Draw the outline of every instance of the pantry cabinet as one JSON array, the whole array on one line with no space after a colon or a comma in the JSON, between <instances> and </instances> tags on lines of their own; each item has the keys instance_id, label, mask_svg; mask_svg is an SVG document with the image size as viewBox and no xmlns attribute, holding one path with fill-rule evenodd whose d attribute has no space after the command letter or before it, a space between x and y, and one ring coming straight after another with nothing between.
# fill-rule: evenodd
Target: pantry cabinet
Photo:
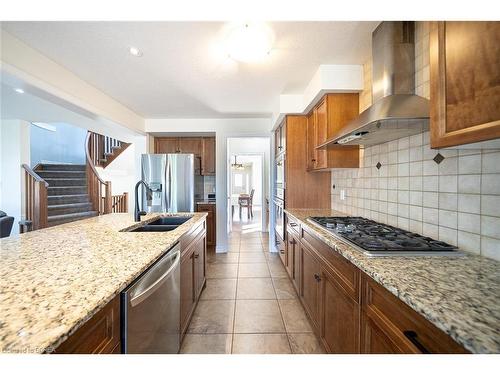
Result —
<instances>
[{"instance_id":1,"label":"pantry cabinet","mask_svg":"<svg viewBox=\"0 0 500 375\"><path fill-rule=\"evenodd\" d=\"M215 175L216 169L216 146L215 137L204 137L202 140L201 168L202 175L208 176L211 175Z\"/></svg>"},{"instance_id":2,"label":"pantry cabinet","mask_svg":"<svg viewBox=\"0 0 500 375\"><path fill-rule=\"evenodd\" d=\"M430 124L430 140L432 148L448 147L500 138L500 23L495 21L485 22L442 21L431 23L430 42L430 99L431 103Z\"/></svg>"}]
</instances>

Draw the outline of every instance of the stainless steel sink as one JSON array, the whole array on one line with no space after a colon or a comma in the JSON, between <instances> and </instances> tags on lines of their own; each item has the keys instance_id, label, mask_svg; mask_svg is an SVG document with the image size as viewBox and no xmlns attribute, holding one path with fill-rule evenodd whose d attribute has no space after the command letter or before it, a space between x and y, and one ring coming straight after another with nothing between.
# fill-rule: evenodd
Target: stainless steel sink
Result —
<instances>
[{"instance_id":1,"label":"stainless steel sink","mask_svg":"<svg viewBox=\"0 0 500 375\"><path fill-rule=\"evenodd\" d=\"M165 226L163 225L169 226L171 225L178 226L182 224L192 218L192 216L165 216L167 217L162 217L158 219L148 223L147 225L158 226Z\"/></svg>"},{"instance_id":2,"label":"stainless steel sink","mask_svg":"<svg viewBox=\"0 0 500 375\"><path fill-rule=\"evenodd\" d=\"M171 231L175 229L179 226L187 221L193 217L191 216L168 216L166 217L162 217L155 220L137 228L129 231L130 232L162 232Z\"/></svg>"}]
</instances>

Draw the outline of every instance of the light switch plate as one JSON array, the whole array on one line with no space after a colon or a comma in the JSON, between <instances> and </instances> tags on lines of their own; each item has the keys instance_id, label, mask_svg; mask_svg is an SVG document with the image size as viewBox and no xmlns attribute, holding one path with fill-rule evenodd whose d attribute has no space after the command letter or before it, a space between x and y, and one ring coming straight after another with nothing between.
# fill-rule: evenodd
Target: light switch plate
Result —
<instances>
[{"instance_id":1,"label":"light switch plate","mask_svg":"<svg viewBox=\"0 0 500 375\"><path fill-rule=\"evenodd\" d=\"M345 189L341 189L340 194L340 200L345 200L346 198L346 193Z\"/></svg>"}]
</instances>

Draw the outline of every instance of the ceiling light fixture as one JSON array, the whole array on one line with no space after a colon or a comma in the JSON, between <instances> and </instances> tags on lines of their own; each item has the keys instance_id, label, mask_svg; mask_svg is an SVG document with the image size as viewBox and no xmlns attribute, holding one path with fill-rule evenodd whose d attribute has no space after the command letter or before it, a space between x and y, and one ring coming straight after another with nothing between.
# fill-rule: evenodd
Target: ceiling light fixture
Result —
<instances>
[{"instance_id":1,"label":"ceiling light fixture","mask_svg":"<svg viewBox=\"0 0 500 375\"><path fill-rule=\"evenodd\" d=\"M23 89L19 88L15 88L14 91L20 94L24 94L25 92Z\"/></svg>"},{"instance_id":2,"label":"ceiling light fixture","mask_svg":"<svg viewBox=\"0 0 500 375\"><path fill-rule=\"evenodd\" d=\"M234 158L234 160L235 158L234 163L231 164L232 169L239 170L243 170L244 168L243 164L239 163L237 163L237 157L235 154Z\"/></svg>"},{"instance_id":3,"label":"ceiling light fixture","mask_svg":"<svg viewBox=\"0 0 500 375\"><path fill-rule=\"evenodd\" d=\"M230 28L226 40L226 47L228 56L232 59L242 62L258 62L263 60L270 54L274 40L274 35L271 29L266 25L262 23L245 23L236 25Z\"/></svg>"},{"instance_id":4,"label":"ceiling light fixture","mask_svg":"<svg viewBox=\"0 0 500 375\"><path fill-rule=\"evenodd\" d=\"M138 57L144 56L143 55L142 51L135 47L130 47L129 51L131 55Z\"/></svg>"}]
</instances>

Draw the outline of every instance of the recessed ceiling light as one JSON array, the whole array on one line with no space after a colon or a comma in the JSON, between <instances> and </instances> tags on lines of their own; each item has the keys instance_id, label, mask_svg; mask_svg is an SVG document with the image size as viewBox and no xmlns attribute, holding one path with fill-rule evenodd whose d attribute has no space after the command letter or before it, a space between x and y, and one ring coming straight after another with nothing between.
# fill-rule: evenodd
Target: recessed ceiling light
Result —
<instances>
[{"instance_id":1,"label":"recessed ceiling light","mask_svg":"<svg viewBox=\"0 0 500 375\"><path fill-rule=\"evenodd\" d=\"M129 51L133 56L140 57L143 55L142 51L135 47L130 47Z\"/></svg>"},{"instance_id":2,"label":"recessed ceiling light","mask_svg":"<svg viewBox=\"0 0 500 375\"><path fill-rule=\"evenodd\" d=\"M267 57L271 51L274 40L274 35L271 29L266 25L262 23L242 23L244 24L235 25L230 31L226 40L226 46L229 57L235 60L243 62L257 62L261 61Z\"/></svg>"},{"instance_id":3,"label":"recessed ceiling light","mask_svg":"<svg viewBox=\"0 0 500 375\"><path fill-rule=\"evenodd\" d=\"M15 88L14 91L20 94L24 94L25 91L23 89L19 88Z\"/></svg>"}]
</instances>

